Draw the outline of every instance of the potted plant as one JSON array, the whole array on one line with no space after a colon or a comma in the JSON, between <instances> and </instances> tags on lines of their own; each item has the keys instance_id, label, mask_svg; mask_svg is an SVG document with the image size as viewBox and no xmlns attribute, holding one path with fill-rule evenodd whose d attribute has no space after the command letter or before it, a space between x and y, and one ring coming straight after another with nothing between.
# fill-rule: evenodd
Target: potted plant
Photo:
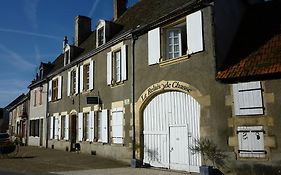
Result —
<instances>
[{"instance_id":1,"label":"potted plant","mask_svg":"<svg viewBox=\"0 0 281 175\"><path fill-rule=\"evenodd\" d=\"M214 174L214 168L219 166L223 166L226 155L220 150L218 148L216 144L207 138L202 138L201 140L197 139L195 141L195 145L189 147L191 151L193 154L200 153L201 153L202 157L202 161L203 165L199 167L200 169L200 174L203 175L210 175ZM211 167L210 165L208 166L209 163L211 163Z\"/></svg>"}]
</instances>

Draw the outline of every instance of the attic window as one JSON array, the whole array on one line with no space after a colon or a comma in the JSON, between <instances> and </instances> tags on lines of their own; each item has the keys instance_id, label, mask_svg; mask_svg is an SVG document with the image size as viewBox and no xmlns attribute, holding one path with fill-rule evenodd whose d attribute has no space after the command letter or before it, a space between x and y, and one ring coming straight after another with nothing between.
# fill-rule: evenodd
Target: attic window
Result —
<instances>
[{"instance_id":1,"label":"attic window","mask_svg":"<svg viewBox=\"0 0 281 175\"><path fill-rule=\"evenodd\" d=\"M96 40L96 47L98 47L104 44L105 44L106 40L105 29L106 24L105 26L106 22L104 20L100 20L97 25Z\"/></svg>"},{"instance_id":2,"label":"attic window","mask_svg":"<svg viewBox=\"0 0 281 175\"><path fill-rule=\"evenodd\" d=\"M99 29L98 32L98 46L99 46L103 45L105 40L104 39L104 27L103 27Z\"/></svg>"},{"instance_id":3,"label":"attic window","mask_svg":"<svg viewBox=\"0 0 281 175\"><path fill-rule=\"evenodd\" d=\"M71 49L69 45L67 45L64 50L64 66L70 64Z\"/></svg>"}]
</instances>

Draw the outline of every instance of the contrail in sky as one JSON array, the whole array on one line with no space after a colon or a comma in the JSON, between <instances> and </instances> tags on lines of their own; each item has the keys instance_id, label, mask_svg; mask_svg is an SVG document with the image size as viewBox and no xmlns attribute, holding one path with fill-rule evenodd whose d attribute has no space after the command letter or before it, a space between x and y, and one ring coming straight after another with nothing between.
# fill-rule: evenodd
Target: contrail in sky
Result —
<instances>
[{"instance_id":1,"label":"contrail in sky","mask_svg":"<svg viewBox=\"0 0 281 175\"><path fill-rule=\"evenodd\" d=\"M59 41L62 39L59 37L54 36L52 35L37 33L25 31L10 29L0 28L0 32L4 32L15 33L20 34L33 36L38 37L42 37L52 39Z\"/></svg>"},{"instance_id":2,"label":"contrail in sky","mask_svg":"<svg viewBox=\"0 0 281 175\"><path fill-rule=\"evenodd\" d=\"M100 0L95 0L95 2L94 2L92 7L88 15L89 17L93 17L91 16L93 15Z\"/></svg>"}]
</instances>

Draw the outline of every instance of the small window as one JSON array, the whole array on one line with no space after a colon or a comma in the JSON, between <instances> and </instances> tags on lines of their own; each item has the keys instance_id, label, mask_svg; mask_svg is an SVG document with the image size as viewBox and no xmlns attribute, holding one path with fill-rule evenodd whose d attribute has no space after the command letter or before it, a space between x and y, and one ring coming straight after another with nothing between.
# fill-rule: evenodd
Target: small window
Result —
<instances>
[{"instance_id":1,"label":"small window","mask_svg":"<svg viewBox=\"0 0 281 175\"><path fill-rule=\"evenodd\" d=\"M29 135L31 136L38 137L39 135L39 119L37 120L30 120L30 130Z\"/></svg>"},{"instance_id":2,"label":"small window","mask_svg":"<svg viewBox=\"0 0 281 175\"><path fill-rule=\"evenodd\" d=\"M83 120L83 131L84 129L83 136L83 140L85 141L89 141L89 122L90 118L89 117L89 113L84 113Z\"/></svg>"},{"instance_id":3,"label":"small window","mask_svg":"<svg viewBox=\"0 0 281 175\"><path fill-rule=\"evenodd\" d=\"M89 90L90 86L89 88L90 82L90 64L86 64L85 66L84 64L84 70L83 68L84 73L83 71L84 77L83 75L84 81L83 79L84 85L84 91Z\"/></svg>"},{"instance_id":4,"label":"small window","mask_svg":"<svg viewBox=\"0 0 281 175\"><path fill-rule=\"evenodd\" d=\"M98 39L97 37L98 41L98 47L104 44L105 42L105 36L104 27L102 27L98 29Z\"/></svg>"},{"instance_id":5,"label":"small window","mask_svg":"<svg viewBox=\"0 0 281 175\"><path fill-rule=\"evenodd\" d=\"M43 94L42 90L39 90L39 105L42 105L42 92Z\"/></svg>"},{"instance_id":6,"label":"small window","mask_svg":"<svg viewBox=\"0 0 281 175\"><path fill-rule=\"evenodd\" d=\"M58 79L54 79L52 82L52 101L56 101L58 98Z\"/></svg>"},{"instance_id":7,"label":"small window","mask_svg":"<svg viewBox=\"0 0 281 175\"><path fill-rule=\"evenodd\" d=\"M113 79L114 82L120 82L121 80L121 50L117 50L119 51L114 52L113 65Z\"/></svg>"},{"instance_id":8,"label":"small window","mask_svg":"<svg viewBox=\"0 0 281 175\"><path fill-rule=\"evenodd\" d=\"M265 157L265 154L266 152L264 148L264 131L262 126L239 126L237 129L238 136L239 150L238 150L240 158L241 157Z\"/></svg>"},{"instance_id":9,"label":"small window","mask_svg":"<svg viewBox=\"0 0 281 175\"><path fill-rule=\"evenodd\" d=\"M65 51L64 56L64 65L66 65L70 64L70 50L66 50L68 51Z\"/></svg>"},{"instance_id":10,"label":"small window","mask_svg":"<svg viewBox=\"0 0 281 175\"><path fill-rule=\"evenodd\" d=\"M65 125L66 119L65 121L66 118L63 114L61 117L61 123L60 121L61 125L61 132L60 130L61 134L61 139L65 138L65 132L66 128Z\"/></svg>"},{"instance_id":11,"label":"small window","mask_svg":"<svg viewBox=\"0 0 281 175\"><path fill-rule=\"evenodd\" d=\"M37 92L38 91L34 90L34 108L37 104Z\"/></svg>"},{"instance_id":12,"label":"small window","mask_svg":"<svg viewBox=\"0 0 281 175\"><path fill-rule=\"evenodd\" d=\"M76 69L75 69L71 71L71 93L72 95L76 93L77 89L76 91L77 86L76 85L77 81L77 77L76 73L77 75Z\"/></svg>"}]
</instances>

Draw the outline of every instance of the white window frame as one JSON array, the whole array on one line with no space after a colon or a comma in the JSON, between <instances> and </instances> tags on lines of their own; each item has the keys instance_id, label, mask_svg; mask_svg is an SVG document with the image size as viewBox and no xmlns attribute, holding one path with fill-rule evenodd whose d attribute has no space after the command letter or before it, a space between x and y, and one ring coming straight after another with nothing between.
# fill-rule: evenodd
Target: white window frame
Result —
<instances>
[{"instance_id":1,"label":"white window frame","mask_svg":"<svg viewBox=\"0 0 281 175\"><path fill-rule=\"evenodd\" d=\"M239 149L238 147L238 152L240 157L249 157L264 158L266 153L264 145L264 131L263 126L238 126L237 130Z\"/></svg>"},{"instance_id":2,"label":"white window frame","mask_svg":"<svg viewBox=\"0 0 281 175\"><path fill-rule=\"evenodd\" d=\"M120 47L116 48L112 51L107 53L107 84L110 85L117 85L124 82L126 79L127 81L127 54L128 56L127 49L127 45L125 44ZM120 52L119 67L119 78L116 79L116 70L115 57L115 53L119 52L118 53Z\"/></svg>"},{"instance_id":3,"label":"white window frame","mask_svg":"<svg viewBox=\"0 0 281 175\"><path fill-rule=\"evenodd\" d=\"M171 59L179 57L183 56L182 55L182 48L181 33L181 29L177 28L171 28L166 30L166 57L167 59ZM178 53L177 57L176 54L175 48L177 44L179 48ZM175 39L176 37L175 32L178 32L177 36L178 40L178 43L175 43ZM170 46L172 47L172 51L169 50ZM173 36L170 36L170 34L173 34ZM171 58L170 55L170 54L172 54ZM171 43L168 42L171 41Z\"/></svg>"},{"instance_id":4,"label":"white window frame","mask_svg":"<svg viewBox=\"0 0 281 175\"><path fill-rule=\"evenodd\" d=\"M98 128L98 142L104 143L108 143L108 110L106 109L104 110L103 110L99 112L98 113L98 126L97 124Z\"/></svg>"},{"instance_id":5,"label":"white window frame","mask_svg":"<svg viewBox=\"0 0 281 175\"><path fill-rule=\"evenodd\" d=\"M234 108L234 114L238 116L253 115L263 115L264 113L264 107L262 95L262 86L260 81L256 81L254 82L250 82L233 84L232 87L233 92Z\"/></svg>"}]
</instances>

